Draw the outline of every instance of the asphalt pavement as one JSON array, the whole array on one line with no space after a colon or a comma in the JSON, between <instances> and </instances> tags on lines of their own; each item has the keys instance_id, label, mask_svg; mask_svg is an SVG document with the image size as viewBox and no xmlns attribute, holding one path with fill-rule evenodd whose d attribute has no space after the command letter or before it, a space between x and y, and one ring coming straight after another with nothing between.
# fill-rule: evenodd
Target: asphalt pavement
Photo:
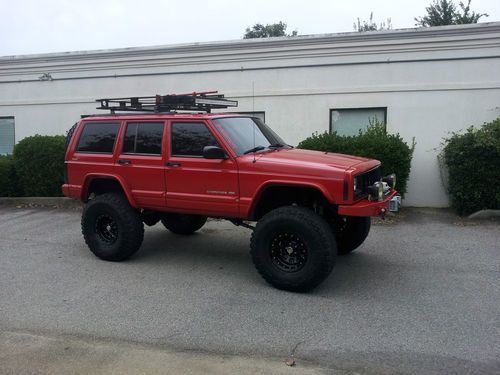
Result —
<instances>
[{"instance_id":1,"label":"asphalt pavement","mask_svg":"<svg viewBox=\"0 0 500 375\"><path fill-rule=\"evenodd\" d=\"M140 251L129 261L116 263L100 261L87 249L80 232L80 212L76 209L21 208L0 206L0 331L60 337L95 338L148 345L165 350L194 350L209 354L283 358L293 354L299 365L301 360L326 368L364 373L465 374L500 374L500 225L496 223L462 221L442 210L407 210L393 222L374 225L366 242L350 256L339 258L331 276L312 293L298 294L277 290L266 284L254 269L249 254L250 231L223 221L211 221L195 235L187 237L171 234L159 224L146 230L144 243Z\"/></svg>"}]
</instances>

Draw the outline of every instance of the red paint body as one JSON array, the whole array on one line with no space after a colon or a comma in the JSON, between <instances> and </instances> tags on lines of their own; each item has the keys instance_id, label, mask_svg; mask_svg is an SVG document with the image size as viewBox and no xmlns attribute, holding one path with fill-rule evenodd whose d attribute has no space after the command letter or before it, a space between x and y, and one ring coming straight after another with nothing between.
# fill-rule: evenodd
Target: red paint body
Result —
<instances>
[{"instance_id":1,"label":"red paint body","mask_svg":"<svg viewBox=\"0 0 500 375\"><path fill-rule=\"evenodd\" d=\"M84 118L80 121L70 142L66 153L67 181L62 188L65 196L86 201L90 184L94 178L113 179L119 183L133 207L150 210L193 214L217 217L252 220L254 210L262 193L268 186L293 186L313 188L320 192L339 214L349 216L375 216L388 209L388 201L396 194L394 190L381 201L370 202L366 199L354 200L353 187L353 176L380 166L380 161L340 154L286 148L263 151L238 157L229 144L212 123L210 119L228 116L227 114L142 114ZM205 123L229 157L224 160L205 159L200 157L177 157L171 155L170 142L171 121L201 122ZM121 154L126 122L143 122L152 121L165 123L161 156ZM90 122L120 122L120 127L113 154L88 153L75 151L84 124ZM119 159L129 159L131 164L117 164ZM182 164L179 166L167 166L168 162Z\"/></svg>"}]
</instances>

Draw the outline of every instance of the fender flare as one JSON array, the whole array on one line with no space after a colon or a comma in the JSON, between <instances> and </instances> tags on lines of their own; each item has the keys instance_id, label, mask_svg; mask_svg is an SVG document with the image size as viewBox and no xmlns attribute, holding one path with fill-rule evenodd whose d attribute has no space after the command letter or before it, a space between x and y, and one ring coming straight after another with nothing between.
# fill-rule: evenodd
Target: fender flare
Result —
<instances>
[{"instance_id":1,"label":"fender flare","mask_svg":"<svg viewBox=\"0 0 500 375\"><path fill-rule=\"evenodd\" d=\"M321 185L310 182L297 181L275 180L270 180L261 184L257 189L257 191L251 202L249 210L249 214L253 215L258 204L263 194L267 188L272 187L289 187L306 188L313 189L317 191L323 195L327 201L333 204L335 201L329 191Z\"/></svg>"},{"instance_id":2,"label":"fender flare","mask_svg":"<svg viewBox=\"0 0 500 375\"><path fill-rule=\"evenodd\" d=\"M89 187L92 181L96 179L108 179L117 181L120 186L125 194L126 197L130 205L135 208L139 208L133 197L130 189L123 178L120 176L112 174L98 173L90 173L85 176L84 183L82 187L80 199L83 201L87 201L88 191Z\"/></svg>"}]
</instances>

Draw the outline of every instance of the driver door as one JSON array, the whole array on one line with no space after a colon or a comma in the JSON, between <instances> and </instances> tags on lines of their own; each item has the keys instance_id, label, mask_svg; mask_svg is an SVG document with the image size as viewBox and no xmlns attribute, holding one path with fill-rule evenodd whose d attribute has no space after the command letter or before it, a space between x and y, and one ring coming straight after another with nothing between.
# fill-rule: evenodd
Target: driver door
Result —
<instances>
[{"instance_id":1,"label":"driver door","mask_svg":"<svg viewBox=\"0 0 500 375\"><path fill-rule=\"evenodd\" d=\"M176 121L169 121L168 128L170 142L166 165L166 196L167 206L179 212L202 214L210 216L229 216L239 214L238 203L239 193L237 164L230 156L226 159L203 159L203 147L208 146L217 146L223 148L219 143L206 123L202 121Z\"/></svg>"}]
</instances>

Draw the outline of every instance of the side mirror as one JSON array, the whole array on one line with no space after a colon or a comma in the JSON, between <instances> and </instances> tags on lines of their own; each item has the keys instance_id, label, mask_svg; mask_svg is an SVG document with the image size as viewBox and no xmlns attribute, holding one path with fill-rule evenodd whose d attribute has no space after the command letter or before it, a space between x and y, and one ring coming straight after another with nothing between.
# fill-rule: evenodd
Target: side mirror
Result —
<instances>
[{"instance_id":1,"label":"side mirror","mask_svg":"<svg viewBox=\"0 0 500 375\"><path fill-rule=\"evenodd\" d=\"M226 159L228 158L225 152L220 147L214 146L205 146L203 149L203 157L207 159Z\"/></svg>"}]
</instances>

